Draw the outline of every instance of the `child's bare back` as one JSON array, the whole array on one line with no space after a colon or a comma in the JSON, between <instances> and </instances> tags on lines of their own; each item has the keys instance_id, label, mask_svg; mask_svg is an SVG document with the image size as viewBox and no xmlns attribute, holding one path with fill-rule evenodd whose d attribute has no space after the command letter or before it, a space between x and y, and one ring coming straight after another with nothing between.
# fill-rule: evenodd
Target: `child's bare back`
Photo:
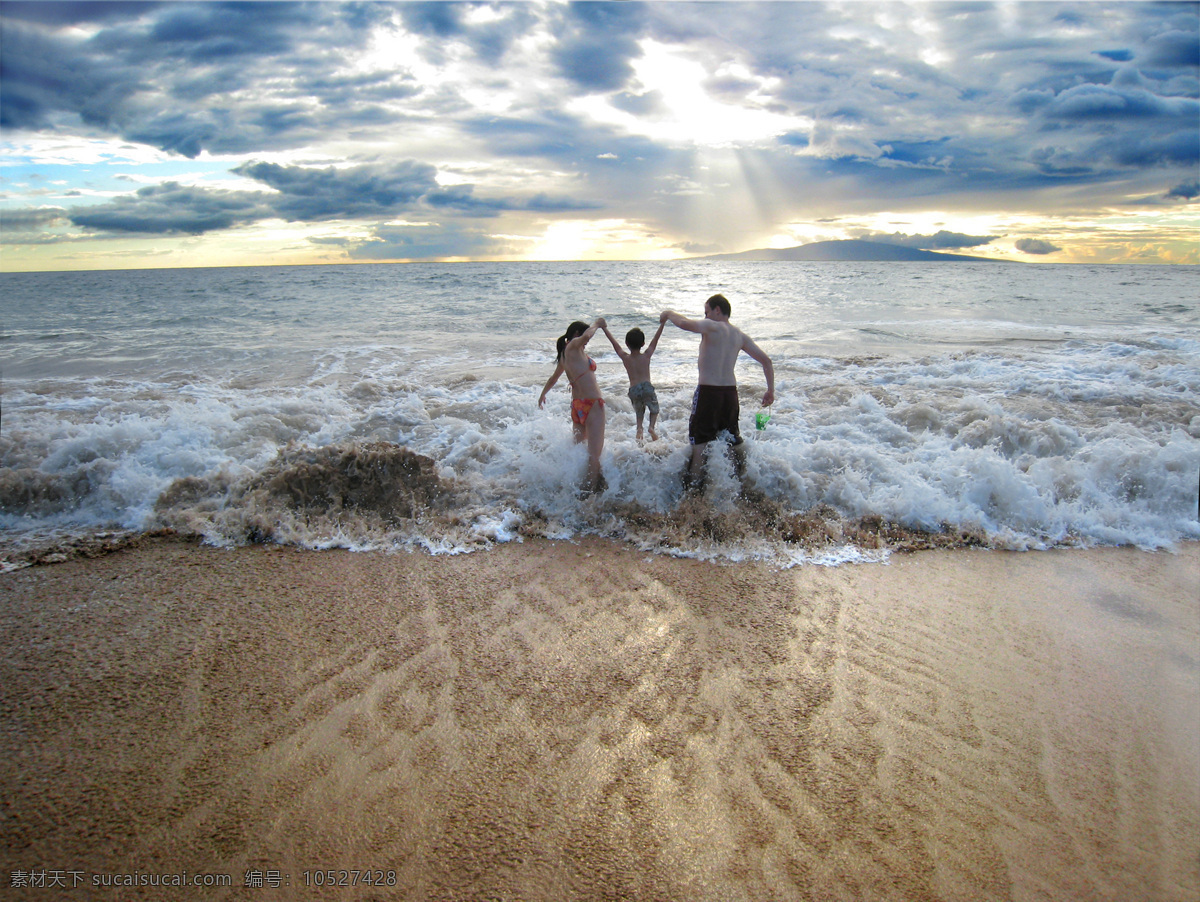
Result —
<instances>
[{"instance_id":1,"label":"child's bare back","mask_svg":"<svg viewBox=\"0 0 1200 902\"><path fill-rule=\"evenodd\" d=\"M663 331L664 322L660 322L659 327L649 345L642 351L645 336L640 329L632 329L627 333L626 340L629 350L624 350L605 326L604 331L624 365L630 382L629 397L634 406L637 424L637 441L641 444L643 437L643 421L646 410L650 412L649 431L652 442L658 438L655 428L659 412L657 396L650 377L650 361Z\"/></svg>"},{"instance_id":2,"label":"child's bare back","mask_svg":"<svg viewBox=\"0 0 1200 902\"><path fill-rule=\"evenodd\" d=\"M639 349L631 349L629 353L622 359L631 385L643 382L650 381L650 360L652 352L644 353Z\"/></svg>"}]
</instances>

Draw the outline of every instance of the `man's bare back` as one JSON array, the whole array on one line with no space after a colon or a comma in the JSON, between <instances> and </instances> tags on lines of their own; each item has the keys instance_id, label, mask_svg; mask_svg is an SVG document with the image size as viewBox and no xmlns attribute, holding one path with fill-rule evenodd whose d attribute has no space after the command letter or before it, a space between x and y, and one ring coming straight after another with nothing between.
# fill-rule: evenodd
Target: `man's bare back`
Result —
<instances>
[{"instance_id":1,"label":"man's bare back","mask_svg":"<svg viewBox=\"0 0 1200 902\"><path fill-rule=\"evenodd\" d=\"M768 406L774 402L774 374L772 360L748 336L729 322L730 304L723 295L717 294L706 300L704 320L693 320L667 309L659 316L662 323L669 321L681 329L697 333L701 336L698 358L699 385L693 398L691 418L689 422L689 440L692 445L692 455L684 481L686 487L694 487L699 479L710 442L724 435L735 449L742 443L738 423L740 409L736 384L735 367L738 356L743 351L762 365L767 385L761 404Z\"/></svg>"},{"instance_id":2,"label":"man's bare back","mask_svg":"<svg viewBox=\"0 0 1200 902\"><path fill-rule=\"evenodd\" d=\"M736 384L735 367L737 358L748 338L738 328L727 322L708 321L705 328L700 332L701 340L698 355L698 375L700 384L729 386Z\"/></svg>"},{"instance_id":3,"label":"man's bare back","mask_svg":"<svg viewBox=\"0 0 1200 902\"><path fill-rule=\"evenodd\" d=\"M700 385L736 386L735 366L739 354L744 351L763 366L768 391L763 396L763 406L770 406L774 399L774 376L772 360L745 333L730 323L728 317L714 301L723 296L717 295L705 303L705 319L693 320L669 310L661 313L661 322L669 321L680 328L700 334L701 340L698 357L698 380Z\"/></svg>"}]
</instances>

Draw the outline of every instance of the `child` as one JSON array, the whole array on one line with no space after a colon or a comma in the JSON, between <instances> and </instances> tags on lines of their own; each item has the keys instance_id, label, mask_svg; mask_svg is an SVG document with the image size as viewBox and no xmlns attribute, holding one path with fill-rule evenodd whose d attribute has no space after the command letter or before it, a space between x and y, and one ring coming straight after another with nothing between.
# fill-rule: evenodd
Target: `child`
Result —
<instances>
[{"instance_id":1,"label":"child","mask_svg":"<svg viewBox=\"0 0 1200 902\"><path fill-rule=\"evenodd\" d=\"M603 329L625 366L630 382L628 395L634 407L637 423L636 439L640 445L643 440L643 419L646 411L650 411L649 432L652 442L658 438L655 428L659 412L659 404L655 390L650 380L650 361L666 323L661 321L659 327L645 352L641 350L645 342L644 332L637 328L630 330L625 337L630 351L625 352L605 325Z\"/></svg>"}]
</instances>

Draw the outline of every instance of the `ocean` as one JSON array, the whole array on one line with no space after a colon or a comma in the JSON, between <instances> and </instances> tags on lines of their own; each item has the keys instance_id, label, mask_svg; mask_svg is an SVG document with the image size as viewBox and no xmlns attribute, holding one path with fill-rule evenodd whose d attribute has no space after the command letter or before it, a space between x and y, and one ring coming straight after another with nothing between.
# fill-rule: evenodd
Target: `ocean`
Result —
<instances>
[{"instance_id":1,"label":"ocean","mask_svg":"<svg viewBox=\"0 0 1200 902\"><path fill-rule=\"evenodd\" d=\"M1009 550L1105 544L1164 549L1200 537L1200 270L1186 266L1109 266L978 263L798 263L679 261L673 262L397 264L0 274L0 566L11 568L167 530L223 547L260 541L323 548L461 553L533 537L610 536L646 552L719 560L760 559L786 566L883 559L894 549L971 543ZM608 413L601 494L580 493L586 453L572 441L565 379L539 410L537 398L554 365L554 343L570 321L605 316L618 339L635 325L651 336L665 307L700 318L705 298L717 291L731 299L733 318L775 361L777 399L765 430L753 426L764 384L761 368L743 355L738 371L747 466L740 481L727 454L714 454L705 491L686 495L680 476L688 457L687 422L696 373L697 337L668 325L651 366L662 409L659 441L638 446L624 367L602 334L590 343Z\"/></svg>"}]
</instances>

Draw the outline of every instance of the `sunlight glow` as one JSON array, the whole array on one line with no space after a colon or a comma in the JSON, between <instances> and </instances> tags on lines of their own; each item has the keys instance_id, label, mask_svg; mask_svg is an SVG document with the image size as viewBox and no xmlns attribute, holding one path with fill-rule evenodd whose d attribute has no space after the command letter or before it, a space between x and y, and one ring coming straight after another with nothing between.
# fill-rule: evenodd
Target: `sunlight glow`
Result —
<instances>
[{"instance_id":1,"label":"sunlight glow","mask_svg":"<svg viewBox=\"0 0 1200 902\"><path fill-rule=\"evenodd\" d=\"M542 237L535 240L522 259L533 261L671 259L684 256L681 251L663 239L650 233L641 225L620 219L603 220L568 220L549 223Z\"/></svg>"},{"instance_id":2,"label":"sunlight glow","mask_svg":"<svg viewBox=\"0 0 1200 902\"><path fill-rule=\"evenodd\" d=\"M359 72L395 71L400 68L396 61L404 60L404 68L423 81L430 78L437 78L440 74L436 68L423 62L420 54L421 42L418 36L393 29L378 29L373 34L368 49L352 62L353 68Z\"/></svg>"},{"instance_id":3,"label":"sunlight glow","mask_svg":"<svg viewBox=\"0 0 1200 902\"><path fill-rule=\"evenodd\" d=\"M645 102L648 109L636 114L614 107L608 98L593 95L573 101L572 107L600 122L619 126L652 139L676 144L685 143L707 146L742 145L771 138L784 132L811 126L811 121L781 115L765 110L765 98L759 98L754 91L746 92L740 105L720 102L703 88L709 74L702 65L685 57L680 51L651 40L643 40L641 45L643 56L632 64L643 90L636 98ZM746 70L730 68L720 74L738 75ZM765 90L769 85L762 81L758 87Z\"/></svg>"},{"instance_id":4,"label":"sunlight glow","mask_svg":"<svg viewBox=\"0 0 1200 902\"><path fill-rule=\"evenodd\" d=\"M919 15L912 23L912 29L925 43L919 54L921 60L931 67L936 68L952 60L953 56L944 49L942 31L939 25L931 19Z\"/></svg>"}]
</instances>

